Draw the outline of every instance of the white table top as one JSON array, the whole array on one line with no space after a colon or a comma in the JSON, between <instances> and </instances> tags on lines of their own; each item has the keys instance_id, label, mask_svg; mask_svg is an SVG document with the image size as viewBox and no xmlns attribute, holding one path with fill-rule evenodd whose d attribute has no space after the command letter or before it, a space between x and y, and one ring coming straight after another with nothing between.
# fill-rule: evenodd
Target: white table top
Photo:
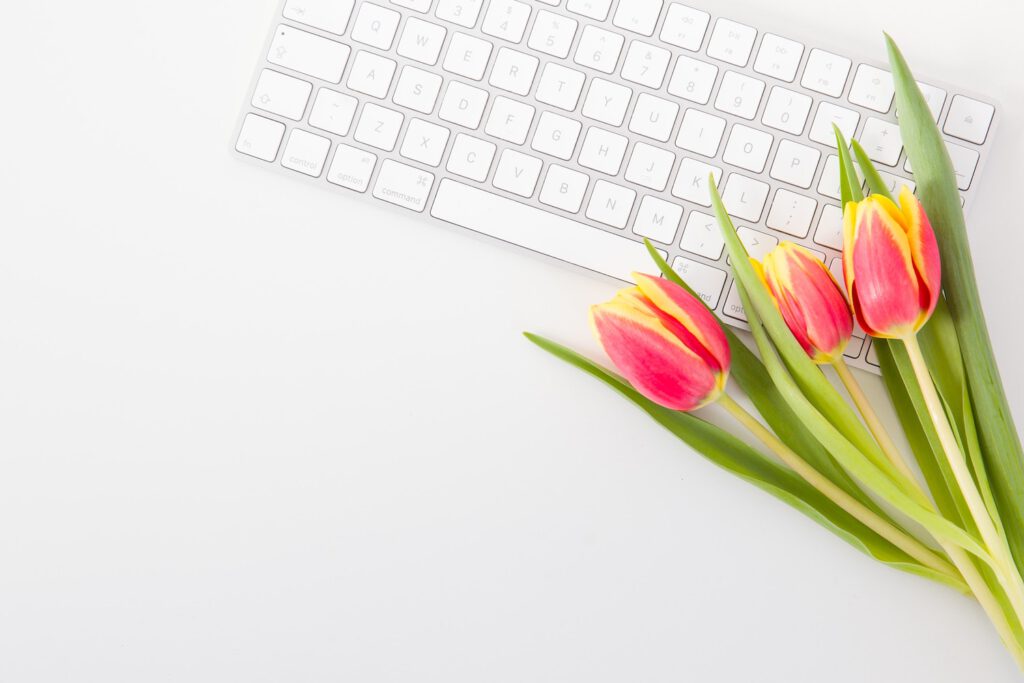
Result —
<instances>
[{"instance_id":1,"label":"white table top","mask_svg":"<svg viewBox=\"0 0 1024 683\"><path fill-rule=\"evenodd\" d=\"M585 307L612 294L612 282L242 164L228 154L229 138L276 0L58 2L12 2L5 10L0 223L0 679L7 681L330 681L377 682L666 681L1011 681L1019 678L978 607L948 590L872 563L800 515L703 461L594 381L542 354L518 335L528 328L592 352ZM819 32L822 42L882 56L881 28L894 32L919 72L995 94L1004 104L1004 123L973 220L972 239L992 332L1017 416L1024 415L1019 255L1024 253L1020 159L1024 152L1024 93L1018 4L914 0L863 0L851 6L862 23L836 22L835 8L815 0L776 0L775 13L794 18L794 33ZM721 13L749 19L763 2L720 0Z\"/></svg>"}]
</instances>

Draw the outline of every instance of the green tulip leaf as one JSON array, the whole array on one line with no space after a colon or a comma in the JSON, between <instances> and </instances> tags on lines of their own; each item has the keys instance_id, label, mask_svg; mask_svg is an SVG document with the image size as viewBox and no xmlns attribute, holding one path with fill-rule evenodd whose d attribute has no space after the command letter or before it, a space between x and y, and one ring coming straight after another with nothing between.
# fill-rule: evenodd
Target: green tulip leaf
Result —
<instances>
[{"instance_id":1,"label":"green tulip leaf","mask_svg":"<svg viewBox=\"0 0 1024 683\"><path fill-rule=\"evenodd\" d=\"M989 336L976 279L954 167L932 113L904 57L893 40L886 36L896 93L896 101L902 138L913 166L918 194L936 232L943 263L943 285L960 346L970 350L963 359L985 470L991 479L991 488L1007 538L1019 570L1024 570L1024 451L1011 414Z\"/></svg>"},{"instance_id":2,"label":"green tulip leaf","mask_svg":"<svg viewBox=\"0 0 1024 683\"><path fill-rule=\"evenodd\" d=\"M776 386L797 415L819 440L850 473L888 504L922 526L936 539L957 545L995 569L999 566L977 539L930 508L930 501L923 504L918 498L913 497L889 477L850 442L826 416L819 412L802 392L783 364L757 314L747 290L741 283L739 287L741 298L748 311L752 331L763 361Z\"/></svg>"},{"instance_id":3,"label":"green tulip leaf","mask_svg":"<svg viewBox=\"0 0 1024 683\"><path fill-rule=\"evenodd\" d=\"M928 578L952 587L961 592L970 592L964 584L922 565L847 513L792 471L726 431L692 415L666 409L642 396L623 379L570 349L533 334L526 334L528 339L547 352L597 378L632 402L675 436L713 463L753 484L807 516L865 554L894 568Z\"/></svg>"},{"instance_id":4,"label":"green tulip leaf","mask_svg":"<svg viewBox=\"0 0 1024 683\"><path fill-rule=\"evenodd\" d=\"M888 186L880 174L872 161L858 141L852 140L852 148L858 164L863 172L867 183L872 194L877 194L887 198L896 203L896 199L890 191Z\"/></svg>"},{"instance_id":5,"label":"green tulip leaf","mask_svg":"<svg viewBox=\"0 0 1024 683\"><path fill-rule=\"evenodd\" d=\"M753 314L763 323L770 338L802 392L823 416L878 468L910 495L925 503L926 498L886 457L878 444L855 412L799 344L782 317L760 277L751 264L745 248L739 238L712 176L708 182L712 200L736 279L750 295L752 308L745 311L749 319Z\"/></svg>"}]
</instances>

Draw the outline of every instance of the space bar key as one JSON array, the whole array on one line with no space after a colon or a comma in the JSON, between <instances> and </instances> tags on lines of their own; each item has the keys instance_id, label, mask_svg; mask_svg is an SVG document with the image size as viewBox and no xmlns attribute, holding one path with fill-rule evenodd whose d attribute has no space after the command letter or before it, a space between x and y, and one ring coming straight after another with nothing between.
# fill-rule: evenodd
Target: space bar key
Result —
<instances>
[{"instance_id":1,"label":"space bar key","mask_svg":"<svg viewBox=\"0 0 1024 683\"><path fill-rule=\"evenodd\" d=\"M430 213L434 217L626 281L632 281L631 273L638 271L651 272L656 270L643 244L604 231L449 179L443 179L440 184Z\"/></svg>"}]
</instances>

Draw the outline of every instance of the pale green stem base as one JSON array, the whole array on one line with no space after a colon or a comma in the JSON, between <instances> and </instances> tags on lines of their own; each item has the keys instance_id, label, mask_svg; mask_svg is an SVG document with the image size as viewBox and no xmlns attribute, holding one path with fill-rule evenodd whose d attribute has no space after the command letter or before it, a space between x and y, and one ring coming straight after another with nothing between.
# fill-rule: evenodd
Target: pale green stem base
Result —
<instances>
[{"instance_id":1,"label":"pale green stem base","mask_svg":"<svg viewBox=\"0 0 1024 683\"><path fill-rule=\"evenodd\" d=\"M1024 586L1003 536L998 532L972 476L934 384L916 336L912 335L903 339L928 411L934 425L948 463L984 544L998 565L996 574L1014 609L1018 624L1024 625Z\"/></svg>"},{"instance_id":2,"label":"pale green stem base","mask_svg":"<svg viewBox=\"0 0 1024 683\"><path fill-rule=\"evenodd\" d=\"M914 559L935 571L959 581L960 576L956 569L933 551L908 534L880 517L815 469L784 444L755 418L727 394L722 394L719 402L729 413L802 478L856 519Z\"/></svg>"},{"instance_id":3,"label":"pale green stem base","mask_svg":"<svg viewBox=\"0 0 1024 683\"><path fill-rule=\"evenodd\" d=\"M833 367L854 403L861 414L867 426L888 459L905 478L919 491L924 492L919 480L902 455L875 411L859 383L843 359L840 359L833 363Z\"/></svg>"}]
</instances>

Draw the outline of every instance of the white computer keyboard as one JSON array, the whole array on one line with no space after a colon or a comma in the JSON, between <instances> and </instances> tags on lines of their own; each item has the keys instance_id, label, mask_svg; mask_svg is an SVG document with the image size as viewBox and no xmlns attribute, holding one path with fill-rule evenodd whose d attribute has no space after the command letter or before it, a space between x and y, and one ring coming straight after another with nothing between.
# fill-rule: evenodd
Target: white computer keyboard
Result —
<instances>
[{"instance_id":1,"label":"white computer keyboard","mask_svg":"<svg viewBox=\"0 0 1024 683\"><path fill-rule=\"evenodd\" d=\"M235 148L241 156L317 181L346 195L363 195L510 242L619 279L653 267L641 241L647 236L725 321L743 327L744 314L731 279L718 227L711 214L706 178L714 172L744 244L757 257L785 238L809 247L838 272L842 240L837 156L832 124L861 141L893 187L914 184L895 120L893 83L883 65L713 12L697 3L642 0L285 0L273 25L238 126ZM921 85L949 142L965 202L969 202L996 123L996 108L980 97L930 81ZM869 343L860 332L847 353L853 365L876 369Z\"/></svg>"}]
</instances>

